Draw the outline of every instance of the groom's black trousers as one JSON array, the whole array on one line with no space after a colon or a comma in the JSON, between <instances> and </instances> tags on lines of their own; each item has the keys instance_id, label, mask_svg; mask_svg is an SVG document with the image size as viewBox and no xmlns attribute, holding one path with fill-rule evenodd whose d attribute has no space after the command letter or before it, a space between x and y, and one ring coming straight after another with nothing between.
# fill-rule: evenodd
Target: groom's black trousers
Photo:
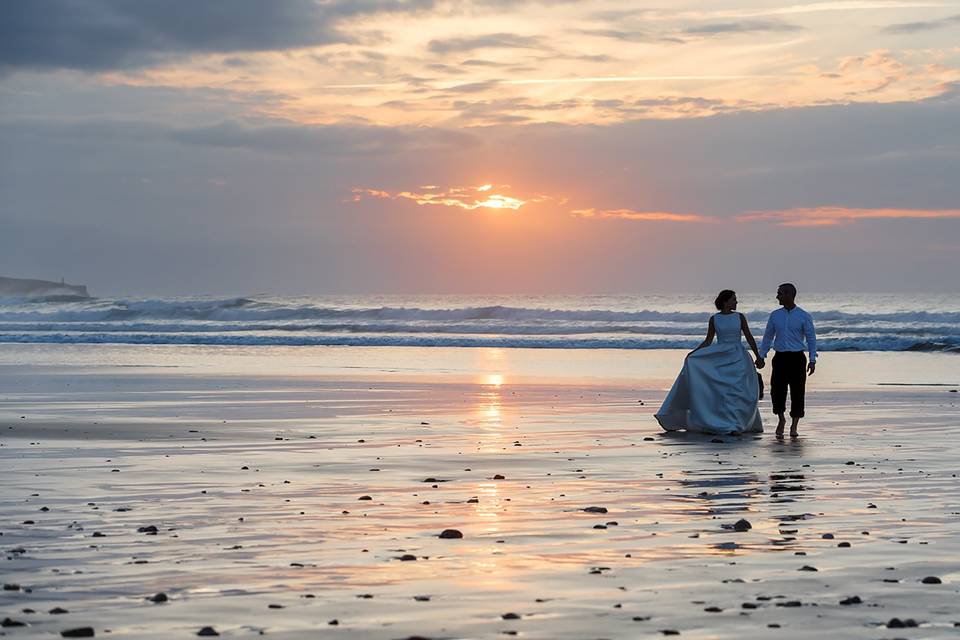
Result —
<instances>
[{"instance_id":1,"label":"groom's black trousers","mask_svg":"<svg viewBox=\"0 0 960 640\"><path fill-rule=\"evenodd\" d=\"M773 358L770 391L774 414L785 414L787 393L789 387L791 401L790 416L795 419L804 417L804 402L807 360L803 351L789 352L776 352Z\"/></svg>"}]
</instances>

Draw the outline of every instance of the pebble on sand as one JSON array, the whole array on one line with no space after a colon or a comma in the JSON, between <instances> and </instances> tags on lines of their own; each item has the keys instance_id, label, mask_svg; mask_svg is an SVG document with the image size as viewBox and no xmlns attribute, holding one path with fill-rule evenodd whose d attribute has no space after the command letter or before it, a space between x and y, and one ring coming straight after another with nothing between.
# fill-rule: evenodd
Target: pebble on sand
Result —
<instances>
[{"instance_id":1,"label":"pebble on sand","mask_svg":"<svg viewBox=\"0 0 960 640\"><path fill-rule=\"evenodd\" d=\"M157 603L166 603L169 598L165 593L161 592L147 598L150 601Z\"/></svg>"},{"instance_id":2,"label":"pebble on sand","mask_svg":"<svg viewBox=\"0 0 960 640\"><path fill-rule=\"evenodd\" d=\"M860 604L864 601L858 596L851 596L840 601L839 604L842 605L847 606L851 605Z\"/></svg>"},{"instance_id":3,"label":"pebble on sand","mask_svg":"<svg viewBox=\"0 0 960 640\"><path fill-rule=\"evenodd\" d=\"M463 538L463 534L459 530L453 529L444 529L438 536L439 538L444 539L458 539Z\"/></svg>"},{"instance_id":4,"label":"pebble on sand","mask_svg":"<svg viewBox=\"0 0 960 640\"><path fill-rule=\"evenodd\" d=\"M60 636L67 638L84 638L95 637L94 629L90 627L80 627L62 631Z\"/></svg>"},{"instance_id":5,"label":"pebble on sand","mask_svg":"<svg viewBox=\"0 0 960 640\"><path fill-rule=\"evenodd\" d=\"M521 616L520 615L515 613L510 612L508 613L502 614L502 619L507 620L517 620L521 618Z\"/></svg>"},{"instance_id":6,"label":"pebble on sand","mask_svg":"<svg viewBox=\"0 0 960 640\"><path fill-rule=\"evenodd\" d=\"M748 520L744 519L739 519L733 526L733 530L740 532L746 531L752 529L752 524Z\"/></svg>"},{"instance_id":7,"label":"pebble on sand","mask_svg":"<svg viewBox=\"0 0 960 640\"><path fill-rule=\"evenodd\" d=\"M924 584L942 584L942 580L938 577L934 576L927 576L920 581Z\"/></svg>"},{"instance_id":8,"label":"pebble on sand","mask_svg":"<svg viewBox=\"0 0 960 640\"><path fill-rule=\"evenodd\" d=\"M595 506L591 506L581 509L581 510L588 513L599 513L604 514L608 513L608 509L604 507Z\"/></svg>"},{"instance_id":9,"label":"pebble on sand","mask_svg":"<svg viewBox=\"0 0 960 640\"><path fill-rule=\"evenodd\" d=\"M902 620L898 618L893 618L886 624L887 628L913 628L918 626L918 624L915 620L911 618L907 618Z\"/></svg>"},{"instance_id":10,"label":"pebble on sand","mask_svg":"<svg viewBox=\"0 0 960 640\"><path fill-rule=\"evenodd\" d=\"M213 627L207 626L199 630L196 635L199 636L218 636L220 635Z\"/></svg>"}]
</instances>

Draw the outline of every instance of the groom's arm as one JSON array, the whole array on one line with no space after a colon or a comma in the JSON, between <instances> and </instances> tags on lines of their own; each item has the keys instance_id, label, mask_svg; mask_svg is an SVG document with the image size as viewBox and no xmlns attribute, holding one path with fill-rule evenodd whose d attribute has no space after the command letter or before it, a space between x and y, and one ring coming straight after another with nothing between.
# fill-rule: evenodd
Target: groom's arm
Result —
<instances>
[{"instance_id":1,"label":"groom's arm","mask_svg":"<svg viewBox=\"0 0 960 640\"><path fill-rule=\"evenodd\" d=\"M759 350L759 356L761 360L765 359L772 345L776 333L773 315L772 312L768 319Z\"/></svg>"},{"instance_id":2,"label":"groom's arm","mask_svg":"<svg viewBox=\"0 0 960 640\"><path fill-rule=\"evenodd\" d=\"M812 318L808 313L805 325L805 335L809 352L809 360L810 364L815 364L817 357L817 341L814 323Z\"/></svg>"}]
</instances>

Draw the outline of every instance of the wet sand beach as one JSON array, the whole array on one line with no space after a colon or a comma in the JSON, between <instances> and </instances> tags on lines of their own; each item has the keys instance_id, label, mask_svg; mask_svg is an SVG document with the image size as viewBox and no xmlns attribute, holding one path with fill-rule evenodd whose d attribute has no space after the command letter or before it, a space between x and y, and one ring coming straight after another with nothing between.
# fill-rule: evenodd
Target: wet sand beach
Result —
<instances>
[{"instance_id":1,"label":"wet sand beach","mask_svg":"<svg viewBox=\"0 0 960 640\"><path fill-rule=\"evenodd\" d=\"M120 638L236 637L315 638L627 638L675 636L695 638L955 638L960 631L960 457L956 355L827 353L808 394L808 415L799 440L775 440L766 399L764 435L720 438L664 434L652 418L683 355L676 351L572 354L522 350L326 349L293 360L283 351L173 347L162 349L27 346L8 349L0 359L0 532L3 634L13 638L58 637L64 630Z\"/></svg>"}]
</instances>

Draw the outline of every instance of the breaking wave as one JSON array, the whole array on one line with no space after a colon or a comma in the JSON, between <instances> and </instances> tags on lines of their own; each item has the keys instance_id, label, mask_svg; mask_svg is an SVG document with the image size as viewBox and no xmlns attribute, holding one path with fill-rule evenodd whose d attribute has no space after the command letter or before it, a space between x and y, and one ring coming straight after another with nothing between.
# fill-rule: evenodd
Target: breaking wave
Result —
<instances>
[{"instance_id":1,"label":"breaking wave","mask_svg":"<svg viewBox=\"0 0 960 640\"><path fill-rule=\"evenodd\" d=\"M413 346L587 349L636 349L691 348L701 340L710 313L687 298L644 306L633 297L611 296L601 299L607 306L597 306L595 299L512 297L513 304L466 304L466 298L435 299L424 305L422 298L390 299L388 304L377 304L382 298L286 298L257 296L222 298L200 298L0 299L0 343L48 343L339 346ZM820 301L820 308L810 310L817 324L820 350L873 351L960 351L960 310L938 311L935 305L918 304L894 311L865 299L862 304L851 303L849 297L834 296L834 308ZM756 334L761 334L769 308L744 310Z\"/></svg>"}]
</instances>

